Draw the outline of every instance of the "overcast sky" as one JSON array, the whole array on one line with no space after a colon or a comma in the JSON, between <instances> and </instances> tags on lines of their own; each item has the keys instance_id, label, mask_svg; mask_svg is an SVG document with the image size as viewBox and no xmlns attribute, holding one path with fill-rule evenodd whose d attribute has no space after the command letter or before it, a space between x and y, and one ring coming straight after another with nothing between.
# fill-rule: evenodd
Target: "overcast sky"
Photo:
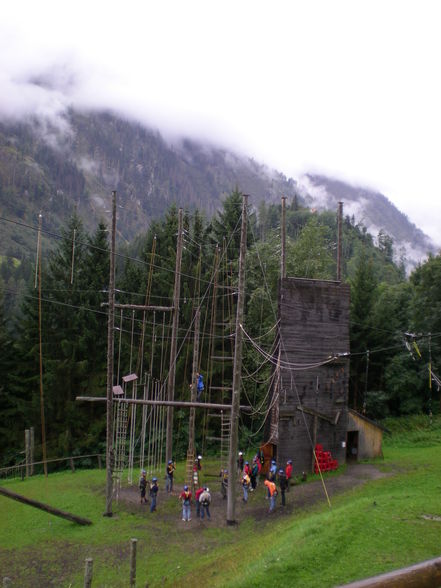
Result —
<instances>
[{"instance_id":1,"label":"overcast sky","mask_svg":"<svg viewBox=\"0 0 441 588\"><path fill-rule=\"evenodd\" d=\"M109 106L172 135L182 133L230 147L296 178L308 171L321 172L381 191L418 226L441 245L441 174L439 168L441 132L441 36L439 32L441 2L420 0L318 1L201 0L153 1L16 0L2 3L0 18L0 117L23 117L31 112L60 120L68 105L85 108ZM45 80L45 89L35 82Z\"/></svg>"}]
</instances>

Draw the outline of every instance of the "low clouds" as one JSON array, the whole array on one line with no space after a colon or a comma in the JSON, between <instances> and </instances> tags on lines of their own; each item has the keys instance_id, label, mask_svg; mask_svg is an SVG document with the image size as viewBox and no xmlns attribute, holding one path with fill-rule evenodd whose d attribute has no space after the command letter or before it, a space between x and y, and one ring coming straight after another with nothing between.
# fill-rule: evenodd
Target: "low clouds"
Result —
<instances>
[{"instance_id":1,"label":"low clouds","mask_svg":"<svg viewBox=\"0 0 441 588\"><path fill-rule=\"evenodd\" d=\"M437 28L438 5L430 0L417 9L405 0L373 1L366 6L349 0L333 3L326 0L309 3L278 3L270 7L266 2L225 0L217 5L201 0L125 3L108 0L65 2L16 0L3 7L0 28L0 119L23 119L33 115L63 130L65 109L110 109L159 130L169 138L186 135L235 149L295 177L306 171L319 171L373 187L382 192L434 238L440 241L436 225L429 220L439 217L438 143L441 132L441 83L436 75L441 44Z\"/></svg>"}]
</instances>

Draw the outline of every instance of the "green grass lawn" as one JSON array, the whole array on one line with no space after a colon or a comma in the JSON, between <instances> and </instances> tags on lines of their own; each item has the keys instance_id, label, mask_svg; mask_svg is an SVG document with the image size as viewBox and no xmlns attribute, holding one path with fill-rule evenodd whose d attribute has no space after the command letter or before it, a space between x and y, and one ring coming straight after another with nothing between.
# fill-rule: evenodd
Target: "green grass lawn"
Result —
<instances>
[{"instance_id":1,"label":"green grass lawn","mask_svg":"<svg viewBox=\"0 0 441 588\"><path fill-rule=\"evenodd\" d=\"M252 498L255 513L261 503L260 516L244 516L238 526L228 528L221 517L203 525L196 521L186 525L181 522L177 498L160 498L158 513L150 515L147 508L140 513L137 506L115 505L115 517L103 518L105 471L93 470L51 474L47 480L40 476L28 480L3 482L4 487L92 520L93 526L82 527L0 496L0 578L11 576L14 586L83 586L84 558L92 557L94 561L93 585L101 587L127 586L129 577L129 546L131 537L138 538L137 586L182 586L186 585L231 586L262 586L266 584L309 587L331 587L438 556L441 552L441 522L423 516L441 517L441 426L438 420L430 426L425 422L394 431L384 445L384 460L375 463L387 476L334 497L330 509L325 500L303 511L281 516L267 516L263 488ZM184 472L184 465L180 464L178 470Z\"/></svg>"}]
</instances>

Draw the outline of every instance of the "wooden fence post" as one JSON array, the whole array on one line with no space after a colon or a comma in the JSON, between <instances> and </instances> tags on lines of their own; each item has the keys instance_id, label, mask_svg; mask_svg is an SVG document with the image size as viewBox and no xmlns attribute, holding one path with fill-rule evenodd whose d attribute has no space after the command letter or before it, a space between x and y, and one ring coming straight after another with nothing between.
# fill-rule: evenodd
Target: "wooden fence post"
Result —
<instances>
[{"instance_id":1,"label":"wooden fence post","mask_svg":"<svg viewBox=\"0 0 441 588\"><path fill-rule=\"evenodd\" d=\"M98 467L101 471L102 467L102 461L101 456L102 455L98 454Z\"/></svg>"},{"instance_id":2,"label":"wooden fence post","mask_svg":"<svg viewBox=\"0 0 441 588\"><path fill-rule=\"evenodd\" d=\"M130 554L130 586L131 588L135 588L136 586L136 561L137 545L137 541L136 537L131 539Z\"/></svg>"},{"instance_id":3,"label":"wooden fence post","mask_svg":"<svg viewBox=\"0 0 441 588\"><path fill-rule=\"evenodd\" d=\"M70 466L73 474L75 471L74 461L72 457L70 457Z\"/></svg>"},{"instance_id":4,"label":"wooden fence post","mask_svg":"<svg viewBox=\"0 0 441 588\"><path fill-rule=\"evenodd\" d=\"M93 559L91 558L86 558L85 563L84 587L85 588L91 588L92 584L93 566Z\"/></svg>"}]
</instances>

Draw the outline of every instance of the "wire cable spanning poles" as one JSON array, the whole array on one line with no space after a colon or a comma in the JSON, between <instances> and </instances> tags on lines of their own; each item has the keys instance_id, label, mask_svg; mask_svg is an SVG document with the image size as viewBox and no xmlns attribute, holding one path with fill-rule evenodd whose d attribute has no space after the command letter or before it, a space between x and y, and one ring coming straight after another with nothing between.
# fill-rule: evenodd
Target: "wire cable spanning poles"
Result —
<instances>
[{"instance_id":1,"label":"wire cable spanning poles","mask_svg":"<svg viewBox=\"0 0 441 588\"><path fill-rule=\"evenodd\" d=\"M256 343L245 330L241 323L239 326L243 333L253 346L264 358L275 366L279 366L292 371L299 371L308 370L322 366L332 362L347 354L337 354L329 356L325 359L309 364L302 364L284 361L278 358L279 356L272 355L267 352Z\"/></svg>"}]
</instances>

